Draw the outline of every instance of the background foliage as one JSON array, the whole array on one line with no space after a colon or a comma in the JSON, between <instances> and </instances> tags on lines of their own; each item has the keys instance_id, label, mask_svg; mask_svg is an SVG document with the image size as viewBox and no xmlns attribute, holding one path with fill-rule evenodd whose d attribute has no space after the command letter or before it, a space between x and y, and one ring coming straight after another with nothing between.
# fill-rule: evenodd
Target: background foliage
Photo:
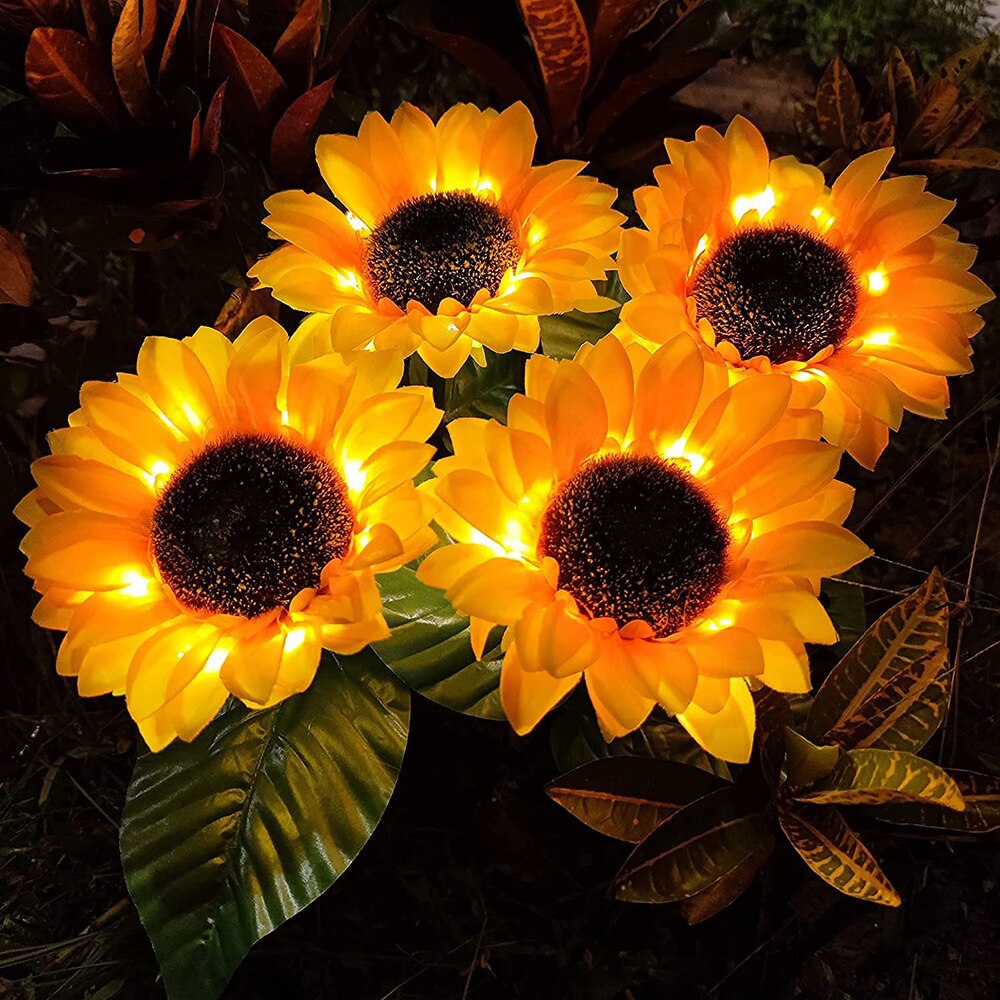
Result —
<instances>
[{"instance_id":1,"label":"background foliage","mask_svg":"<svg viewBox=\"0 0 1000 1000\"><path fill-rule=\"evenodd\" d=\"M610 899L607 891L632 848L587 829L544 795L545 783L599 754L655 754L664 745L705 770L710 762L660 717L621 747L606 747L576 699L525 741L508 730L414 695L404 777L363 855L324 897L255 946L225 996L247 1000L325 996L364 1000L479 997L607 1000L885 997L894 1000L993 1000L1000 986L995 947L1000 872L996 836L948 847L929 837L891 838L865 815L850 817L904 902L891 912L850 900L816 882L790 847L777 846L760 881L713 921L691 928L674 908L633 906ZM27 466L74 405L79 382L131 367L140 340L151 332L180 336L212 318L231 331L259 313L280 314L268 296L246 292L243 274L268 243L260 226L262 198L279 183L316 184L308 159L293 170L272 161L274 128L296 99L337 76L315 126L351 130L370 107L389 114L403 98L437 113L456 100L502 103L494 84L418 21L430 11L437 31L486 41L513 68L548 123L544 74L517 0L475 5L225 0L217 6L231 49L256 70L187 74L153 85L167 96L147 121L115 121L124 131L86 137L30 98L24 69L29 30L38 21L89 36L86 18L110 17L94 45L108 53L127 5L113 0L0 0L0 224L7 232L0 246L0 503L8 511L28 487ZM30 998L163 998L154 956L127 894L118 854L118 830L136 752L134 729L116 699L82 700L52 669L54 637L30 626L31 595L16 548L22 530L4 521L0 759L0 995ZM996 499L1000 358L992 316L976 344L976 371L953 384L952 419L943 425L908 417L874 475L848 468L859 492L852 525L880 555L827 593L841 622L872 622L939 565L955 606L950 629L955 691L951 712L923 753L951 767L1000 775L1000 695L992 660L1000 635L1000 514ZM621 80L660 58L709 48L704 65L726 57L692 87L672 78L619 119L605 141L580 147L600 176L627 189L647 180L662 134L689 136L695 125L772 99L754 80L817 82L838 49L857 81L876 80L892 43L928 70L979 36L975 3L837 4L752 0L731 4L664 4L662 29L628 36L620 63L599 64L569 131L542 128L543 154L586 141L588 115ZM996 286L996 175L973 171L934 178L937 191L962 196L955 216L965 236L982 244L980 273ZM449 414L498 415L521 379L517 358L503 358L485 374L470 370L437 392ZM712 8L708 33L656 45L675 16L693 7ZM576 332L591 339L603 331L559 319L542 334L549 350L566 353ZM820 160L829 154L800 137L789 117L773 130L779 146ZM996 97L990 53L969 84L992 108ZM205 116L228 74L216 147ZM430 674L419 686L441 701L476 698L476 683L441 697ZM817 681L835 665L844 649L814 656ZM159 70L165 41L156 33L145 64ZM279 59L278 44L302 10L294 45ZM157 7L161 29L177 5L163 1ZM597 0L585 0L580 9L593 24ZM191 14L216 6L190 0ZM277 83L246 43L281 77Z\"/></svg>"}]
</instances>

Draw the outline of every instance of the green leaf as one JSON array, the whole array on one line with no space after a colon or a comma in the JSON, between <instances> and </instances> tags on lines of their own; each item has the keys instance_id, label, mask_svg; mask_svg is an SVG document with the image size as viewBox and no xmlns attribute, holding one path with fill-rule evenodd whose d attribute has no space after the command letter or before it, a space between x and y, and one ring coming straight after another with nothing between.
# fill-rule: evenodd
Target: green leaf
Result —
<instances>
[{"instance_id":1,"label":"green leaf","mask_svg":"<svg viewBox=\"0 0 1000 1000\"><path fill-rule=\"evenodd\" d=\"M796 800L845 805L874 805L891 802L929 802L959 811L966 809L962 795L953 779L940 767L911 753L874 749L851 750L842 756L832 770L808 789L795 795Z\"/></svg>"},{"instance_id":2,"label":"green leaf","mask_svg":"<svg viewBox=\"0 0 1000 1000\"><path fill-rule=\"evenodd\" d=\"M984 39L978 43L960 51L948 58L938 71L939 76L955 85L961 84L971 75L989 48L989 41Z\"/></svg>"},{"instance_id":3,"label":"green leaf","mask_svg":"<svg viewBox=\"0 0 1000 1000\"><path fill-rule=\"evenodd\" d=\"M831 672L818 691L807 722L807 735L816 742L823 741L831 731L853 716L869 696L919 659L943 647L947 641L947 596L940 573L935 569L919 589L885 613L871 626Z\"/></svg>"},{"instance_id":4,"label":"green leaf","mask_svg":"<svg viewBox=\"0 0 1000 1000\"><path fill-rule=\"evenodd\" d=\"M786 731L786 763L788 784L793 787L801 787L810 785L829 774L837 764L841 754L841 747L834 745L817 746L789 727Z\"/></svg>"},{"instance_id":5,"label":"green leaf","mask_svg":"<svg viewBox=\"0 0 1000 1000\"><path fill-rule=\"evenodd\" d=\"M559 359L573 358L582 343L596 343L618 323L618 310L610 309L604 312L594 313L575 311L559 315L544 316L540 318L542 351L545 355Z\"/></svg>"},{"instance_id":6,"label":"green leaf","mask_svg":"<svg viewBox=\"0 0 1000 1000\"><path fill-rule=\"evenodd\" d=\"M918 89L913 72L898 47L893 46L890 52L886 70L891 109L894 118L896 134L906 134L915 119L919 111Z\"/></svg>"},{"instance_id":7,"label":"green leaf","mask_svg":"<svg viewBox=\"0 0 1000 1000\"><path fill-rule=\"evenodd\" d=\"M311 688L269 709L254 712L241 707L223 713L191 744L176 742L160 752L139 757L126 800L121 835L122 860L128 888L155 949L169 1000L215 1000L251 946L324 892L354 860L381 818L394 787L406 745L410 694L373 653L367 651L352 657L323 659Z\"/></svg>"},{"instance_id":8,"label":"green leaf","mask_svg":"<svg viewBox=\"0 0 1000 1000\"><path fill-rule=\"evenodd\" d=\"M633 851L616 877L615 895L620 899L633 902L674 902L693 897L707 890L751 859L764 859L772 852L774 844L766 817L761 813L748 813L736 806L733 789L727 786L681 809L661 824Z\"/></svg>"},{"instance_id":9,"label":"green leaf","mask_svg":"<svg viewBox=\"0 0 1000 1000\"><path fill-rule=\"evenodd\" d=\"M585 690L577 690L555 714L550 734L551 747L554 759L561 770L567 772L589 761L617 756L657 758L695 766L729 780L729 766L705 752L681 726L657 709L641 727L626 737L605 742Z\"/></svg>"},{"instance_id":10,"label":"green leaf","mask_svg":"<svg viewBox=\"0 0 1000 1000\"><path fill-rule=\"evenodd\" d=\"M888 805L879 808L874 814L878 819L895 824L918 826L960 834L981 834L1000 830L1000 776L980 774L975 772L951 770L947 773L956 783L965 803L965 811L959 811L927 803Z\"/></svg>"},{"instance_id":11,"label":"green leaf","mask_svg":"<svg viewBox=\"0 0 1000 1000\"><path fill-rule=\"evenodd\" d=\"M838 55L830 64L820 82L816 95L817 123L822 141L830 150L842 149L849 150L853 148L857 138L860 119L860 100L853 78Z\"/></svg>"},{"instance_id":12,"label":"green leaf","mask_svg":"<svg viewBox=\"0 0 1000 1000\"><path fill-rule=\"evenodd\" d=\"M374 645L376 653L408 686L441 705L477 717L498 720L505 718L499 697L499 681L502 658L499 629L482 660L476 660L471 646L469 619L458 616L441 591L421 583L414 570L404 567L392 573L380 575L378 580L383 602L383 612L391 631L390 637Z\"/></svg>"},{"instance_id":13,"label":"green leaf","mask_svg":"<svg viewBox=\"0 0 1000 1000\"><path fill-rule=\"evenodd\" d=\"M783 807L779 812L780 825L788 840L806 863L818 876L844 894L867 901L894 907L900 905L900 897L872 855L848 826L836 809L801 805Z\"/></svg>"},{"instance_id":14,"label":"green leaf","mask_svg":"<svg viewBox=\"0 0 1000 1000\"><path fill-rule=\"evenodd\" d=\"M649 757L628 757L620 756L591 761L550 782L546 789L552 799L588 826L608 836L635 843L642 841L661 822L684 806L720 788L720 779L697 767Z\"/></svg>"},{"instance_id":15,"label":"green leaf","mask_svg":"<svg viewBox=\"0 0 1000 1000\"><path fill-rule=\"evenodd\" d=\"M479 367L471 358L454 377L443 382L445 424L459 417L493 418L502 423L506 422L507 405L512 395L523 390L526 355L515 351L501 356L487 350L485 367Z\"/></svg>"},{"instance_id":16,"label":"green leaf","mask_svg":"<svg viewBox=\"0 0 1000 1000\"><path fill-rule=\"evenodd\" d=\"M933 652L906 666L880 686L873 689L850 717L839 722L828 734L828 739L848 748L875 748L916 752L923 748L943 722L950 701L953 673L948 660L948 649L943 645Z\"/></svg>"},{"instance_id":17,"label":"green leaf","mask_svg":"<svg viewBox=\"0 0 1000 1000\"><path fill-rule=\"evenodd\" d=\"M822 581L822 594L827 604L828 612L836 628L838 635L838 642L832 647L834 655L842 657L864 633L867 626L867 622L863 588L860 584L860 574L854 569L843 575L844 579L827 579Z\"/></svg>"}]
</instances>

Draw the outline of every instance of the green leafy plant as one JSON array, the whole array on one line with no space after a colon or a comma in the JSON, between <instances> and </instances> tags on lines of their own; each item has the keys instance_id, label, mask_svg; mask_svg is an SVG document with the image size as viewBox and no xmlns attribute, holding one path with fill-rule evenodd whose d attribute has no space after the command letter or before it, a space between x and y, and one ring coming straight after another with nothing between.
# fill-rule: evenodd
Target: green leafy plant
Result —
<instances>
[{"instance_id":1,"label":"green leafy plant","mask_svg":"<svg viewBox=\"0 0 1000 1000\"><path fill-rule=\"evenodd\" d=\"M521 31L514 38L506 39L499 30L483 37L466 34L442 13L444 5L412 0L397 10L394 16L409 30L429 41L476 72L507 101L523 100L533 111L544 139L554 152L587 155L603 149L618 161L626 157L617 147L646 142L654 131L657 145L664 134L660 120L653 123L641 110L655 99L657 114L670 109L665 100L710 68L727 53L732 38L724 4L716 0L683 0L672 5L660 0L603 0L584 9L576 0L517 0ZM537 86L530 62L536 62L542 87Z\"/></svg>"},{"instance_id":2,"label":"green leafy plant","mask_svg":"<svg viewBox=\"0 0 1000 1000\"><path fill-rule=\"evenodd\" d=\"M895 148L890 169L897 173L931 173L979 168L1000 169L1000 152L975 143L989 115L985 98L969 90L968 81L987 50L984 42L950 56L934 74L924 74L894 46L880 78L864 101L853 74L839 56L830 63L817 88L812 118L803 122L803 133L814 138L825 156L823 168L838 173L857 154L890 147Z\"/></svg>"},{"instance_id":3,"label":"green leafy plant","mask_svg":"<svg viewBox=\"0 0 1000 1000\"><path fill-rule=\"evenodd\" d=\"M607 836L637 844L615 879L615 895L630 902L677 902L689 923L698 923L719 912L742 893L774 851L779 829L813 873L846 895L888 906L900 905L900 896L840 809L860 808L877 820L940 831L939 836L1000 830L1000 781L972 772L948 771L918 754L943 723L951 695L952 670L947 655L948 602L941 576L936 570L918 590L886 612L866 631L824 681L799 727L788 698L772 691L757 692L758 730L754 759L728 780L684 759L677 741L654 737L643 745L633 733L632 747L612 748L608 757L597 754L548 785L549 797L583 822Z\"/></svg>"}]
</instances>

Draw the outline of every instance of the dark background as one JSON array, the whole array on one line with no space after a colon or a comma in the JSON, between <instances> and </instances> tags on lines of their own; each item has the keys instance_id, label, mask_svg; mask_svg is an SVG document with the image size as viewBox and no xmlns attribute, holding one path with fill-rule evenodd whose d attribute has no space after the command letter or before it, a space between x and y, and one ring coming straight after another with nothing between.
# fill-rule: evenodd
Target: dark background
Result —
<instances>
[{"instance_id":1,"label":"dark background","mask_svg":"<svg viewBox=\"0 0 1000 1000\"><path fill-rule=\"evenodd\" d=\"M328 997L347 1000L736 998L841 1000L994 1000L1000 993L1000 856L996 837L948 844L862 829L904 900L896 911L847 900L814 879L790 849L781 849L757 885L720 917L691 930L673 908L616 903L606 890L627 849L585 828L545 798L543 784L556 775L545 723L528 739L517 739L505 726L464 718L416 697L404 771L386 815L361 856L329 893L254 948L225 996L258 1000ZM220 174L154 178L144 161L139 183L43 173L56 125L24 96L24 34L5 26L0 34L0 224L24 238L36 275L33 307L0 304L0 507L8 511L30 487L28 464L43 451L45 432L64 423L83 381L132 369L141 338L152 333L184 336L221 313L222 326L276 307L266 299L238 299L248 264L267 247L260 202L275 185L257 148L225 130ZM56 637L30 625L32 597L17 548L23 529L3 519L0 681L0 998L159 998L155 960L124 888L116 829L136 750L136 733L119 698L81 699L52 669ZM947 424L907 416L873 476L845 461L845 474L860 490L850 524L878 553L852 579L864 594L869 621L940 565L956 606L951 635L960 643L959 685L952 714L927 753L943 763L1000 773L1000 694L991 646L1000 640L1000 512L992 467L997 455L1000 352L989 308L987 326L976 341L976 372L953 383L953 407ZM793 98L808 98L825 64L838 50L861 72L876 73L891 42L933 65L986 30L977 3L830 4L809 0L752 0L731 8L730 56L672 101L655 102L640 116L645 135L690 137L696 122L724 122L740 109L760 122L776 149L816 155L794 128ZM375 4L344 55L326 127L350 129L366 109L391 113L401 99L413 99L433 115L457 100L496 101L486 84L392 19L396 4ZM995 176L986 171L934 180L936 190L962 196L956 216L967 238L984 244L979 273L995 284ZM436 14L492 38L537 83L514 3L438 4ZM654 141L630 159L614 155L643 136L622 135L590 169L629 192L662 157ZM202 200L191 211L149 206L178 198L179 184ZM997 74L989 61L974 84L993 105ZM120 152L107 143L82 152L112 158ZM0 0L0 14L19 4Z\"/></svg>"}]
</instances>

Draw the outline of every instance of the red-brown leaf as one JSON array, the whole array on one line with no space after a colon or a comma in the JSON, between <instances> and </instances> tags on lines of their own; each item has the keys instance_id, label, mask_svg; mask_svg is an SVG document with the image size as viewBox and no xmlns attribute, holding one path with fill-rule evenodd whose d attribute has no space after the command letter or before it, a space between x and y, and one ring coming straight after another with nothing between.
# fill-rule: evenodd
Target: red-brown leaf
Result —
<instances>
[{"instance_id":1,"label":"red-brown leaf","mask_svg":"<svg viewBox=\"0 0 1000 1000\"><path fill-rule=\"evenodd\" d=\"M664 4L666 0L599 0L590 34L593 65L600 67L617 48L627 36L648 24Z\"/></svg>"},{"instance_id":2,"label":"red-brown leaf","mask_svg":"<svg viewBox=\"0 0 1000 1000\"><path fill-rule=\"evenodd\" d=\"M546 88L553 131L556 136L567 136L572 132L584 88L589 78L591 62L589 41L584 21L575 0L517 0L537 56Z\"/></svg>"},{"instance_id":3,"label":"red-brown leaf","mask_svg":"<svg viewBox=\"0 0 1000 1000\"><path fill-rule=\"evenodd\" d=\"M311 85L315 69L315 60L320 42L322 6L320 0L301 0L295 15L275 45L273 56L275 64L287 73L297 74L307 82L307 86Z\"/></svg>"},{"instance_id":4,"label":"red-brown leaf","mask_svg":"<svg viewBox=\"0 0 1000 1000\"><path fill-rule=\"evenodd\" d=\"M218 152L221 132L222 115L227 87L227 82L223 82L218 88L212 98L204 117L201 145L204 150L214 155Z\"/></svg>"},{"instance_id":5,"label":"red-brown leaf","mask_svg":"<svg viewBox=\"0 0 1000 1000\"><path fill-rule=\"evenodd\" d=\"M139 121L148 120L153 94L145 58L143 36L150 29L155 32L156 14L156 0L126 0L112 39L111 54L112 70L123 102L132 116Z\"/></svg>"},{"instance_id":6,"label":"red-brown leaf","mask_svg":"<svg viewBox=\"0 0 1000 1000\"><path fill-rule=\"evenodd\" d=\"M217 75L228 77L227 97L241 125L255 130L271 121L285 85L283 79L265 55L239 33L217 22L213 36L213 53Z\"/></svg>"},{"instance_id":7,"label":"red-brown leaf","mask_svg":"<svg viewBox=\"0 0 1000 1000\"><path fill-rule=\"evenodd\" d=\"M25 307L30 306L32 300L33 278L33 271L31 263L24 246L20 240L6 229L0 228L0 303L11 303Z\"/></svg>"},{"instance_id":8,"label":"red-brown leaf","mask_svg":"<svg viewBox=\"0 0 1000 1000\"><path fill-rule=\"evenodd\" d=\"M287 182L292 182L302 177L312 161L319 117L326 106L333 91L335 78L330 78L308 91L293 102L279 120L273 132L271 146L271 164L276 176Z\"/></svg>"},{"instance_id":9,"label":"red-brown leaf","mask_svg":"<svg viewBox=\"0 0 1000 1000\"><path fill-rule=\"evenodd\" d=\"M35 100L47 111L71 128L85 135L107 133L122 129L128 124L127 115L119 97L110 67L99 47L88 39L74 31L56 28L38 28L31 35L25 57L25 75L28 88Z\"/></svg>"},{"instance_id":10,"label":"red-brown leaf","mask_svg":"<svg viewBox=\"0 0 1000 1000\"><path fill-rule=\"evenodd\" d=\"M173 57L177 49L180 33L184 26L188 7L188 0L178 0L171 25L161 53L158 73L161 80L167 76L170 71Z\"/></svg>"}]
</instances>

